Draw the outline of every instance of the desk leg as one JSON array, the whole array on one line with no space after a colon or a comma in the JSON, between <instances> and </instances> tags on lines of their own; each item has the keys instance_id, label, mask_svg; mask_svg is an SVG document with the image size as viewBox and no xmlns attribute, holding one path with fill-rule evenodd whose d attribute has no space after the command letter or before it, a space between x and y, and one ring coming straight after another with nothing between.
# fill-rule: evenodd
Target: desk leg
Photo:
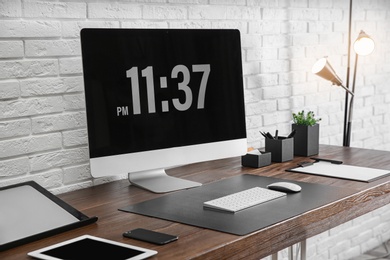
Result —
<instances>
[{"instance_id":1,"label":"desk leg","mask_svg":"<svg viewBox=\"0 0 390 260\"><path fill-rule=\"evenodd\" d=\"M304 240L300 242L299 241L300 258L300 260L306 260L306 240ZM292 260L294 260L293 249L292 245L291 248L291 254L290 254L289 255L289 259ZM298 260L298 251L297 254L297 259L295 260ZM290 253L290 250L289 248L289 254Z\"/></svg>"},{"instance_id":2,"label":"desk leg","mask_svg":"<svg viewBox=\"0 0 390 260\"><path fill-rule=\"evenodd\" d=\"M306 244L306 240L304 240L300 242L301 246L301 260L306 260L306 249L307 251Z\"/></svg>"},{"instance_id":3,"label":"desk leg","mask_svg":"<svg viewBox=\"0 0 390 260\"><path fill-rule=\"evenodd\" d=\"M306 244L306 240L304 240L299 243L300 245L300 260L306 260L306 249L307 251ZM290 260L294 260L294 253L293 246L290 246L288 249L288 259ZM271 260L278 260L278 253L273 253L272 256ZM297 258L296 260L298 260Z\"/></svg>"},{"instance_id":4,"label":"desk leg","mask_svg":"<svg viewBox=\"0 0 390 260\"><path fill-rule=\"evenodd\" d=\"M304 241L299 242L300 258L300 260L306 260L306 240L302 240ZM290 246L288 249L288 259L290 260L294 260L294 256L294 250L293 246ZM296 260L298 260L298 252L297 254L297 259L295 259Z\"/></svg>"},{"instance_id":5,"label":"desk leg","mask_svg":"<svg viewBox=\"0 0 390 260\"><path fill-rule=\"evenodd\" d=\"M290 260L294 260L294 253L293 246L295 245L293 245L289 247L288 250L288 259Z\"/></svg>"}]
</instances>

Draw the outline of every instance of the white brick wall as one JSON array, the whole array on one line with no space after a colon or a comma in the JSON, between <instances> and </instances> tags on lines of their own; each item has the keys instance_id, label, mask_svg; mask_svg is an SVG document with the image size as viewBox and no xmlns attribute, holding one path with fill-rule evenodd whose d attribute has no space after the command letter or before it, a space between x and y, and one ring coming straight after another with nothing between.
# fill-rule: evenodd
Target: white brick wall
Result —
<instances>
[{"instance_id":1,"label":"white brick wall","mask_svg":"<svg viewBox=\"0 0 390 260\"><path fill-rule=\"evenodd\" d=\"M277 0L159 0L117 1L61 0L57 1L41 0L0 0L0 187L33 179L56 194L101 183L114 178L92 179L89 170L79 31L86 27L129 28L235 28L241 30L247 120L248 146L265 146L258 130L273 131L278 128L283 135L291 130L291 113L301 109L312 110L321 118L321 143L341 145L344 102L343 91L310 73L311 66L318 57L327 56L340 77L345 80L347 61L348 0ZM375 149L390 150L390 91L389 85L390 76L390 1L378 0L354 0L353 13L353 39L362 28L375 39L376 49L373 54L359 59L352 138L351 146ZM310 239L308 243L308 254L310 259L346 259L377 245L382 241L390 238L390 207L385 207Z\"/></svg>"}]
</instances>

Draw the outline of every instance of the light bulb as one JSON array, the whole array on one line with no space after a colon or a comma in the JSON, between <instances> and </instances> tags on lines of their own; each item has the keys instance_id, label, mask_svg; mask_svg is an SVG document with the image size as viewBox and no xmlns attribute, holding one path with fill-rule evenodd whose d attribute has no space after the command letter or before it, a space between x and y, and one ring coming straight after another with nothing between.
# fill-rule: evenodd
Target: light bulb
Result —
<instances>
[{"instance_id":1,"label":"light bulb","mask_svg":"<svg viewBox=\"0 0 390 260\"><path fill-rule=\"evenodd\" d=\"M361 31L358 37L354 43L354 49L357 54L363 56L368 55L372 53L375 47L375 44L373 40L363 31Z\"/></svg>"},{"instance_id":2,"label":"light bulb","mask_svg":"<svg viewBox=\"0 0 390 260\"><path fill-rule=\"evenodd\" d=\"M312 69L312 73L315 74L319 73L325 66L327 61L327 59L325 58L321 58L313 65Z\"/></svg>"},{"instance_id":3,"label":"light bulb","mask_svg":"<svg viewBox=\"0 0 390 260\"><path fill-rule=\"evenodd\" d=\"M313 66L312 69L312 73L313 73L327 80L332 82L332 84L334 84L338 86L342 86L342 82L340 78L339 78L334 70L330 64L325 57L318 60L317 61Z\"/></svg>"}]
</instances>

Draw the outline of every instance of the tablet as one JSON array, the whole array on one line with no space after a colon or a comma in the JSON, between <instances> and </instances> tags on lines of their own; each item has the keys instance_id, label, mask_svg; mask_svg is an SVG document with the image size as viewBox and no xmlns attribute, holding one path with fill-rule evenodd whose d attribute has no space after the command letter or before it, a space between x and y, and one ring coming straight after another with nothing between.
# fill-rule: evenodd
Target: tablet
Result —
<instances>
[{"instance_id":1,"label":"tablet","mask_svg":"<svg viewBox=\"0 0 390 260\"><path fill-rule=\"evenodd\" d=\"M107 256L107 259L114 260L141 260L157 254L157 251L147 249L126 244L118 242L89 235L84 235L63 242L34 251L28 253L29 256L40 259L49 260L58 260L73 259L71 260L99 259L103 256Z\"/></svg>"}]
</instances>

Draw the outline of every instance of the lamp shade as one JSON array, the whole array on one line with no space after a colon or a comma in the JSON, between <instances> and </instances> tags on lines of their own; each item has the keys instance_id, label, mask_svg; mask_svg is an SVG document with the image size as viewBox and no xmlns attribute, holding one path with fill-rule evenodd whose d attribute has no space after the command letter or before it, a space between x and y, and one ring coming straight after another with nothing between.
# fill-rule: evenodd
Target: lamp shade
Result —
<instances>
[{"instance_id":1,"label":"lamp shade","mask_svg":"<svg viewBox=\"0 0 390 260\"><path fill-rule=\"evenodd\" d=\"M338 86L342 86L342 82L340 78L339 78L334 70L326 58L321 58L313 65L312 69L312 73L313 73L327 80L332 82L332 84L334 84Z\"/></svg>"},{"instance_id":2,"label":"lamp shade","mask_svg":"<svg viewBox=\"0 0 390 260\"><path fill-rule=\"evenodd\" d=\"M368 55L372 53L375 47L375 44L371 37L368 35L362 30L361 31L358 37L354 43L354 49L357 54L361 56Z\"/></svg>"}]
</instances>

